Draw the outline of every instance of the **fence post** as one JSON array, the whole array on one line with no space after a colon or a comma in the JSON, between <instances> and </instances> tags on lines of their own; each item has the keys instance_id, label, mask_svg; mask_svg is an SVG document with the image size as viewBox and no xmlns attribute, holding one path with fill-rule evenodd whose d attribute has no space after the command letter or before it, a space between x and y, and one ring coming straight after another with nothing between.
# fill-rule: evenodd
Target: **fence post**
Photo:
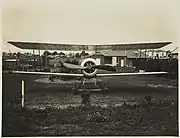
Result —
<instances>
[{"instance_id":1,"label":"fence post","mask_svg":"<svg viewBox=\"0 0 180 138\"><path fill-rule=\"evenodd\" d=\"M22 84L21 97L22 97L21 100L21 106L24 107L24 80L22 80Z\"/></svg>"}]
</instances>

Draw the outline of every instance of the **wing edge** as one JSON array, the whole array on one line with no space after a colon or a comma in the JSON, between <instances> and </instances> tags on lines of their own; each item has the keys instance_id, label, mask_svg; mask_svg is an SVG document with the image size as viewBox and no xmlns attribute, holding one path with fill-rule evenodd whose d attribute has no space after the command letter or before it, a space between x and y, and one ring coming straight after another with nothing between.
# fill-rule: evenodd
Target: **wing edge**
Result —
<instances>
[{"instance_id":1,"label":"wing edge","mask_svg":"<svg viewBox=\"0 0 180 138\"><path fill-rule=\"evenodd\" d=\"M118 73L104 74L97 74L97 77L102 77L115 76L127 76L140 75L157 75L164 74L168 74L168 72L141 72L139 73Z\"/></svg>"},{"instance_id":2,"label":"wing edge","mask_svg":"<svg viewBox=\"0 0 180 138\"><path fill-rule=\"evenodd\" d=\"M64 76L68 76L81 77L84 75L82 74L77 74L73 73L75 74L69 73L60 73L46 72L33 72L19 71L13 71L10 73L17 74L23 74L36 75L51 75Z\"/></svg>"}]
</instances>

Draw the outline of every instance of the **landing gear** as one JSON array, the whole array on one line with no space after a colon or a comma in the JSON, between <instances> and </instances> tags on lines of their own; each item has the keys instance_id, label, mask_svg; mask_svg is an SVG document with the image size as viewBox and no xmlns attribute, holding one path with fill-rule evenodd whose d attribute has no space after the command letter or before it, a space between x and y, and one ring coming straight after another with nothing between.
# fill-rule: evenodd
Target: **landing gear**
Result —
<instances>
[{"instance_id":1,"label":"landing gear","mask_svg":"<svg viewBox=\"0 0 180 138\"><path fill-rule=\"evenodd\" d=\"M54 76L52 74L49 78L50 81L53 82L54 82Z\"/></svg>"},{"instance_id":2,"label":"landing gear","mask_svg":"<svg viewBox=\"0 0 180 138\"><path fill-rule=\"evenodd\" d=\"M106 87L102 88L102 92L105 93L109 92L108 91L108 87L104 86Z\"/></svg>"},{"instance_id":3,"label":"landing gear","mask_svg":"<svg viewBox=\"0 0 180 138\"><path fill-rule=\"evenodd\" d=\"M107 93L108 91L107 83L103 82L101 83L97 78L96 82L100 89L101 89L102 93Z\"/></svg>"},{"instance_id":4,"label":"landing gear","mask_svg":"<svg viewBox=\"0 0 180 138\"><path fill-rule=\"evenodd\" d=\"M88 89L88 91L93 91L91 92L99 91L103 93L107 93L108 91L107 83L105 82L101 82L96 78L89 79L83 78L82 77L81 82L82 83L78 84L74 81L73 88L72 87L73 94L79 94L77 93L82 92L86 89ZM91 84L87 84L88 81L89 81L92 80L94 84L94 87L90 86L92 87L88 87L89 85L93 85ZM85 86L86 83L87 85Z\"/></svg>"},{"instance_id":5,"label":"landing gear","mask_svg":"<svg viewBox=\"0 0 180 138\"><path fill-rule=\"evenodd\" d=\"M81 96L82 101L82 105L87 106L89 106L91 101L90 99L91 93L90 91L99 91L103 93L107 93L108 92L108 88L106 84L107 83L100 83L100 81L96 78L91 79L93 80L95 88L94 86L92 89L92 86L88 88L88 86L92 85L93 84L88 84L86 82L91 80L89 79L83 78L82 77L81 82L82 83L78 84L75 82L74 82L72 90L73 90L73 94L80 94ZM87 85L85 86L86 83Z\"/></svg>"}]
</instances>

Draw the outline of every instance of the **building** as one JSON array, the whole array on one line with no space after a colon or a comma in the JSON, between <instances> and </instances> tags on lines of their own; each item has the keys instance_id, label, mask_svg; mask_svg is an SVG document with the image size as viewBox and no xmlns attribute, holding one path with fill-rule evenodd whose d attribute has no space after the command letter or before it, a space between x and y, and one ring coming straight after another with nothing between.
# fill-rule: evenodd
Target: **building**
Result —
<instances>
[{"instance_id":1,"label":"building","mask_svg":"<svg viewBox=\"0 0 180 138\"><path fill-rule=\"evenodd\" d=\"M27 61L23 61L16 59L7 59L3 61L3 70L18 70L16 69L27 71L30 69L32 69L34 62L34 60L28 60L28 63Z\"/></svg>"},{"instance_id":2,"label":"building","mask_svg":"<svg viewBox=\"0 0 180 138\"><path fill-rule=\"evenodd\" d=\"M143 52L135 51L112 51L108 50L110 51L102 51L92 55L93 58L94 56L95 60L96 58L97 64L108 64L114 66L118 66L125 67L123 66L133 67L133 65L136 59L145 59L149 57Z\"/></svg>"},{"instance_id":3,"label":"building","mask_svg":"<svg viewBox=\"0 0 180 138\"><path fill-rule=\"evenodd\" d=\"M147 50L146 53L149 57L150 58L156 59L163 58L167 58L167 51L162 50L158 49L159 50L149 49L151 50Z\"/></svg>"},{"instance_id":4,"label":"building","mask_svg":"<svg viewBox=\"0 0 180 138\"><path fill-rule=\"evenodd\" d=\"M172 58L174 58L178 59L178 47L177 47L172 51L171 56L172 54Z\"/></svg>"}]
</instances>

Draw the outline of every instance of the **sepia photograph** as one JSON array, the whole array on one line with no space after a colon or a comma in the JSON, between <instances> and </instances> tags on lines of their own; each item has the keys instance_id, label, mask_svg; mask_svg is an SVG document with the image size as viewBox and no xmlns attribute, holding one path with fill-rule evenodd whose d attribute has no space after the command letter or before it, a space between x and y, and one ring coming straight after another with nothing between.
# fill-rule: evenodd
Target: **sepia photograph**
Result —
<instances>
[{"instance_id":1,"label":"sepia photograph","mask_svg":"<svg viewBox=\"0 0 180 138\"><path fill-rule=\"evenodd\" d=\"M2 128L1 133L2 137L72 136L179 136L178 113L178 45L179 47L177 32L177 0L100 0L4 0L2 3L2 110Z\"/></svg>"}]
</instances>

